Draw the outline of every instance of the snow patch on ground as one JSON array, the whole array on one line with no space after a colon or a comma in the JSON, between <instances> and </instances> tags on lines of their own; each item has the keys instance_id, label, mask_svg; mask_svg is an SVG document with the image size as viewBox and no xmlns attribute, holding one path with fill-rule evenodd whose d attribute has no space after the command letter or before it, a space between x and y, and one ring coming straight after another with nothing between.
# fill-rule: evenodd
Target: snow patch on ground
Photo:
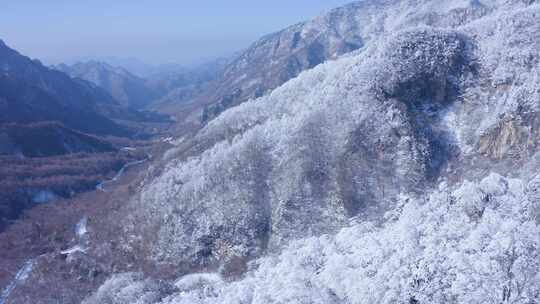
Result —
<instances>
[{"instance_id":1,"label":"snow patch on ground","mask_svg":"<svg viewBox=\"0 0 540 304\"><path fill-rule=\"evenodd\" d=\"M88 221L88 217L86 216L85 216L76 224L75 229L76 235L80 238L84 236L88 233L87 225Z\"/></svg>"},{"instance_id":2,"label":"snow patch on ground","mask_svg":"<svg viewBox=\"0 0 540 304\"><path fill-rule=\"evenodd\" d=\"M85 253L86 251L86 249L79 245L77 245L67 249L59 252L63 255L65 255L69 256L72 254L79 252Z\"/></svg>"}]
</instances>

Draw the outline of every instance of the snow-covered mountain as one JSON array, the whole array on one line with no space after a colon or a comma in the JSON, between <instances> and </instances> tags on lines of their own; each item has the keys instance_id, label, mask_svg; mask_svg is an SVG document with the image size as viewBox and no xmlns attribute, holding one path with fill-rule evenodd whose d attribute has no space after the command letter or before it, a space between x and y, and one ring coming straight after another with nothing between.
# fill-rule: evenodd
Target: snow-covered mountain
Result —
<instances>
[{"instance_id":1,"label":"snow-covered mountain","mask_svg":"<svg viewBox=\"0 0 540 304\"><path fill-rule=\"evenodd\" d=\"M538 107L538 93L534 82L537 76L536 49L534 12L535 6L518 11L515 3L489 7L476 2L430 7L431 2L419 3L395 2L364 13L376 24L385 23L387 28L359 53L321 66L305 73L264 97L226 111L178 149L177 157L173 157L158 177L150 181L136 200L149 225L157 225L153 259L175 263L189 259L197 264L216 263L233 256L254 257L267 250L273 250L292 239L333 232L346 225L351 217L370 218L379 216L395 206L396 199L402 193L424 193L429 186L445 178L456 179L480 177L484 168L499 163L525 161L538 145L536 112ZM427 18L436 13L445 16L459 15L458 24L442 18ZM511 8L515 14L502 14ZM500 35L512 38L498 41Z\"/></svg>"},{"instance_id":2,"label":"snow-covered mountain","mask_svg":"<svg viewBox=\"0 0 540 304\"><path fill-rule=\"evenodd\" d=\"M110 277L84 300L83 304L114 303L442 303L537 303L540 299L540 17L540 2L528 0L463 0L443 2L432 0L359 1L331 12L356 21L348 24L330 22L325 16L299 26L300 37L314 35L328 23L357 39L354 47L343 47L341 43L323 44L324 54L336 54L333 60L305 71L268 94L233 107L220 114L194 136L176 139L174 147L146 173L145 180L124 207L109 217L110 226L90 226L90 245L82 254L67 259L73 270L92 266ZM29 275L26 284L38 287L47 284L42 271ZM258 66L262 73L272 73L271 69L244 56L246 65ZM98 281L87 275L78 281L94 286ZM122 231L113 236L102 231ZM255 83L258 75L246 75Z\"/></svg>"},{"instance_id":3,"label":"snow-covered mountain","mask_svg":"<svg viewBox=\"0 0 540 304\"><path fill-rule=\"evenodd\" d=\"M377 2L355 3L332 10L312 20L294 25L281 31L266 35L245 49L225 60L217 61L217 74L203 84L203 90L175 90L163 99L167 102L155 105L157 110L163 108L168 113L176 112L179 119L179 130L197 129L211 120L227 109L253 98L261 97L296 76L301 72L314 67L326 61L335 59L344 54L363 47L365 42L370 39L373 30L365 26L369 21L364 18L364 13L382 6Z\"/></svg>"},{"instance_id":4,"label":"snow-covered mountain","mask_svg":"<svg viewBox=\"0 0 540 304\"><path fill-rule=\"evenodd\" d=\"M263 37L238 55L225 68L220 78L215 82L210 94L203 96L204 101L208 103L203 112L203 121L211 120L224 110L241 103L251 98L259 97L269 92L302 72L326 61L338 58L342 54L361 48L370 38L368 33L372 30L364 27L369 21L364 18L367 12L381 5L376 1L371 2L356 3L343 7L337 8L310 21L297 24L278 32Z\"/></svg>"},{"instance_id":5,"label":"snow-covered mountain","mask_svg":"<svg viewBox=\"0 0 540 304\"><path fill-rule=\"evenodd\" d=\"M223 113L183 146L158 177L149 181L132 203L134 211L125 223L125 246L136 248L138 231L152 231L153 238L139 239L151 249L150 260L171 265L186 263L200 270L218 269L225 279L249 269L245 278L231 284L202 279L186 287L183 278L177 283L178 291L162 303L420 303L534 301L540 296L538 204L533 178L538 172L539 80L540 5L516 1L461 1L448 4L432 1L408 1L364 2L342 8L365 23L359 33L365 44L362 50L304 73L263 98L252 100ZM249 264L248 260L279 251L291 241L300 239L278 255ZM101 291L112 287L106 283Z\"/></svg>"}]
</instances>

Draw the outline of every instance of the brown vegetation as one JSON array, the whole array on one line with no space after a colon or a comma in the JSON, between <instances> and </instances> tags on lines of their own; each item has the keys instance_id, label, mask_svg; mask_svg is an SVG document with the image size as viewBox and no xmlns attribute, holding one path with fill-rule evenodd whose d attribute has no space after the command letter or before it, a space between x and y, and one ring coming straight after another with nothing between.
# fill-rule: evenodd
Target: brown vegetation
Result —
<instances>
[{"instance_id":1,"label":"brown vegetation","mask_svg":"<svg viewBox=\"0 0 540 304\"><path fill-rule=\"evenodd\" d=\"M92 289L97 287L113 271L127 266L120 264L133 259L116 255L119 244L115 242L104 242L107 246L100 248L101 253L94 257L78 254L75 262L59 252L72 246L76 242L75 225L84 217L88 218L90 244L102 243L102 239L109 238L119 232L118 227L113 223L105 223L112 217L119 217L119 211L136 186L140 170L144 165L129 168L124 176L116 182L108 185L107 192L97 191L89 191L67 198L60 197L52 203L33 205L31 209L27 209L0 234L0 290L10 282L23 264L30 259L37 258L39 262L33 272L39 277L47 276L48 286L40 285L39 280L30 286L18 286L13 295L14 298L23 297L31 289L33 294L41 295L44 303L58 300L62 303L76 303ZM8 171L31 175L26 169L34 167L39 168L47 167L61 173L71 173L76 175L66 175L62 177L52 176L51 180L64 180L67 186L73 178L95 180L90 189L95 189L96 183L104 178L109 179L115 174L116 170L106 173L100 171L121 166L126 162L147 157L142 148L135 152L69 155L58 157L16 160ZM36 169L40 174L51 171ZM99 227L100 234L92 228ZM62 281L62 286L54 284ZM33 178L24 178L28 182ZM8 170L2 167L4 173Z\"/></svg>"},{"instance_id":2,"label":"brown vegetation","mask_svg":"<svg viewBox=\"0 0 540 304\"><path fill-rule=\"evenodd\" d=\"M96 185L100 182L110 178L125 164L131 161L146 157L140 152L125 152L96 153L92 154L84 153L73 154L62 156L39 158L20 158L13 156L0 157L0 207L0 232L12 221L18 218L23 211L35 205L46 201L48 197L42 198L38 196L46 196L67 198L79 193L95 189Z\"/></svg>"},{"instance_id":3,"label":"brown vegetation","mask_svg":"<svg viewBox=\"0 0 540 304\"><path fill-rule=\"evenodd\" d=\"M36 123L24 124L18 124L14 123L0 124L0 155L7 155L18 154L27 157L42 157L60 155L71 153L92 152L110 152L115 151L114 145L99 137L70 129L58 122L53 122L45 121Z\"/></svg>"}]
</instances>

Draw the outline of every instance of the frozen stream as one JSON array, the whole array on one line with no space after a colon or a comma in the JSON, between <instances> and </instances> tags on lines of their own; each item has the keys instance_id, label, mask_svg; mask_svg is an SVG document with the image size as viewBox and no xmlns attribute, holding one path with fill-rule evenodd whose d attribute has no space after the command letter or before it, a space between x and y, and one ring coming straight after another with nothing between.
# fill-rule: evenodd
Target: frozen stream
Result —
<instances>
[{"instance_id":1,"label":"frozen stream","mask_svg":"<svg viewBox=\"0 0 540 304\"><path fill-rule=\"evenodd\" d=\"M112 179L100 182L96 187L97 190L101 191L106 192L105 187L108 184L116 181L122 177L125 172L129 167L138 165L146 162L151 159L151 155L147 153L147 157L145 159L136 161L130 162L124 165L116 174Z\"/></svg>"},{"instance_id":2,"label":"frozen stream","mask_svg":"<svg viewBox=\"0 0 540 304\"><path fill-rule=\"evenodd\" d=\"M12 291L21 283L24 283L31 273L35 264L36 259L31 259L26 261L17 273L14 278L4 289L0 295L0 304L5 304Z\"/></svg>"}]
</instances>

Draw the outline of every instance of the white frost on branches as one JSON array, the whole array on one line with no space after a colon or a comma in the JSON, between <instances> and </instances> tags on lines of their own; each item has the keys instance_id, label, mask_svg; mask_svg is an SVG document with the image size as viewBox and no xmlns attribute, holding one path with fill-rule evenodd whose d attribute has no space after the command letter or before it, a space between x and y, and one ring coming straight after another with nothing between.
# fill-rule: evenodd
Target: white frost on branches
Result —
<instances>
[{"instance_id":1,"label":"white frost on branches","mask_svg":"<svg viewBox=\"0 0 540 304\"><path fill-rule=\"evenodd\" d=\"M536 303L540 296L540 228L534 218L540 201L530 199L524 183L516 179L506 179L494 173L479 183L465 182L453 191L444 184L424 200L402 197L403 208L397 211L397 218L378 227L372 223L360 223L344 229L332 236L326 235L294 242L278 256L261 259L255 269L242 280L230 284L214 281L205 286L176 294L161 302L166 304L253 303L462 303Z\"/></svg>"}]
</instances>

